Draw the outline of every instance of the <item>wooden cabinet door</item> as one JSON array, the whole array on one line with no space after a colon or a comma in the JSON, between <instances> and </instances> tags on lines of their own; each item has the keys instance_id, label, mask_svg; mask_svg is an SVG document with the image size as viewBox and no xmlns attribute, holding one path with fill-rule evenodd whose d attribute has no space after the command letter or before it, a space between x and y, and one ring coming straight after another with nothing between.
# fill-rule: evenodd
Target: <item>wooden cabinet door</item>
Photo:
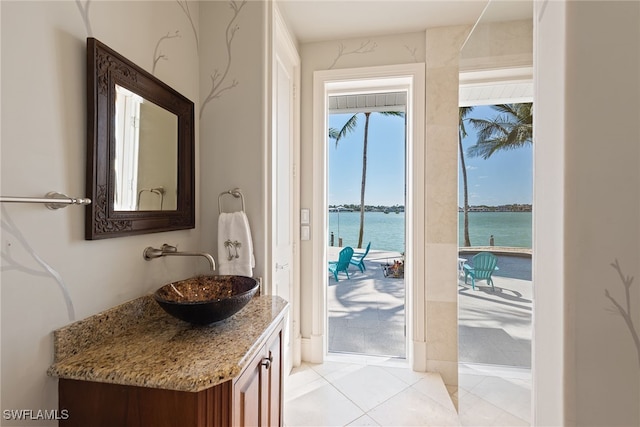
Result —
<instances>
[{"instance_id":1,"label":"wooden cabinet door","mask_svg":"<svg viewBox=\"0 0 640 427\"><path fill-rule=\"evenodd\" d=\"M273 427L282 425L282 402L283 398L282 393L283 389L282 385L283 375L282 376L284 359L282 356L283 351L282 328L266 343L267 358L270 362L269 367L265 371L267 387L266 398L264 404L267 412L268 426Z\"/></svg>"},{"instance_id":2,"label":"wooden cabinet door","mask_svg":"<svg viewBox=\"0 0 640 427\"><path fill-rule=\"evenodd\" d=\"M264 350L262 350L250 363L235 383L234 388L233 406L234 416L234 426L261 426L265 425L264 420L265 415L262 409L262 405L264 383L264 379L262 373L263 369L262 362L264 358Z\"/></svg>"},{"instance_id":3,"label":"wooden cabinet door","mask_svg":"<svg viewBox=\"0 0 640 427\"><path fill-rule=\"evenodd\" d=\"M282 322L278 328L252 360L234 384L233 409L234 414L233 421L233 426L252 427L258 426L265 427L278 427L282 425L282 385L283 359Z\"/></svg>"}]
</instances>

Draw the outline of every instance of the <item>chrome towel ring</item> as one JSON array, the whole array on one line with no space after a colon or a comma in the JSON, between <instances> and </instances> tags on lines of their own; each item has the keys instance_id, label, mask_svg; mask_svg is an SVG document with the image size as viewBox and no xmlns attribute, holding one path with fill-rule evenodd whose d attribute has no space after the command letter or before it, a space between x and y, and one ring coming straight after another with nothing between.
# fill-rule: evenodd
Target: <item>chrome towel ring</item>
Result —
<instances>
[{"instance_id":1,"label":"chrome towel ring","mask_svg":"<svg viewBox=\"0 0 640 427\"><path fill-rule=\"evenodd\" d=\"M222 197L226 195L231 195L236 198L241 198L242 208L243 213L245 210L245 204L244 197L240 189L238 188L234 188L236 189L226 191L219 194L218 199L219 214L222 213Z\"/></svg>"}]
</instances>

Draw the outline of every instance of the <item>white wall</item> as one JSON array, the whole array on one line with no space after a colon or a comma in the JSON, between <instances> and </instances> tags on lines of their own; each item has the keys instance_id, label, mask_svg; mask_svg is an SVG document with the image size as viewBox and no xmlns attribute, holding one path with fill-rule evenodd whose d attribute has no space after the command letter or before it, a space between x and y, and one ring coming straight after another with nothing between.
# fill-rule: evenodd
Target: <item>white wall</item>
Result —
<instances>
[{"instance_id":1,"label":"white wall","mask_svg":"<svg viewBox=\"0 0 640 427\"><path fill-rule=\"evenodd\" d=\"M637 280L632 283L626 297L623 278L638 279L640 272L640 132L638 125L640 114L640 2L550 2L536 11L537 55L536 135L535 208L535 248L538 259L534 268L534 281L536 288L534 358L536 425L640 425L640 344L634 345L631 331L607 294L631 314L630 320L636 332L640 329L640 292ZM617 261L623 276L612 266Z\"/></svg>"},{"instance_id":2,"label":"white wall","mask_svg":"<svg viewBox=\"0 0 640 427\"><path fill-rule=\"evenodd\" d=\"M566 170L565 260L566 296L575 308L567 311L567 344L570 349L565 362L572 379L568 386L575 398L575 415L568 413L568 421L577 425L640 425L640 342L635 347L629 330L606 296L606 292L631 312L635 330L640 332L640 284L634 281L627 305L623 282L610 264L617 260L624 275L640 278L640 167L640 127L640 2L569 2L567 6L567 54L565 130Z\"/></svg>"},{"instance_id":3,"label":"white wall","mask_svg":"<svg viewBox=\"0 0 640 427\"><path fill-rule=\"evenodd\" d=\"M264 275L266 254L264 177L265 169L265 119L266 61L265 57L267 24L265 20L267 3L255 1L247 2L239 11L231 27L236 29L230 44L230 53L228 57L225 30L235 14L228 2L218 1L200 3L201 23L201 38L200 91L203 104L212 87L210 77L217 74L222 75L229 64L228 75L215 92L220 95L204 106L201 118L201 153L200 176L202 199L200 214L202 225L202 248L217 255L218 196L221 192L240 187L244 195L248 219L251 227L256 260L255 277ZM239 210L241 205L239 200L227 195L222 198L224 212Z\"/></svg>"},{"instance_id":4,"label":"white wall","mask_svg":"<svg viewBox=\"0 0 640 427\"><path fill-rule=\"evenodd\" d=\"M533 24L532 20L523 20L503 22L485 22L481 19L481 23L476 26L466 42L460 56L460 69L464 71L524 67L532 67L533 44L532 40ZM494 7L501 7L497 3ZM504 9L510 6L503 5Z\"/></svg>"},{"instance_id":5,"label":"white wall","mask_svg":"<svg viewBox=\"0 0 640 427\"><path fill-rule=\"evenodd\" d=\"M75 197L85 196L86 116L86 36L92 35L150 72L156 43L162 36L179 31L180 37L162 41L161 50L168 58L157 63L156 75L198 105L199 91L197 50L191 24L177 2L91 2L88 15L91 35L76 2L64 1L7 2L1 1L2 113L1 195L40 197L53 189ZM198 258L170 258L146 262L142 256L143 249L148 245L175 244L182 250L198 250L200 245L200 216L195 230L153 234L95 241L84 241L84 208L75 206L52 212L42 205L3 204L2 218L1 335L2 409L57 409L57 380L45 375L53 355L51 332L57 328L152 291L166 282L207 270L207 262ZM76 317L69 316L61 290L36 262L5 224L10 219L30 247L59 274L68 288ZM197 27L198 3L189 3ZM36 422L39 427L48 423Z\"/></svg>"}]
</instances>

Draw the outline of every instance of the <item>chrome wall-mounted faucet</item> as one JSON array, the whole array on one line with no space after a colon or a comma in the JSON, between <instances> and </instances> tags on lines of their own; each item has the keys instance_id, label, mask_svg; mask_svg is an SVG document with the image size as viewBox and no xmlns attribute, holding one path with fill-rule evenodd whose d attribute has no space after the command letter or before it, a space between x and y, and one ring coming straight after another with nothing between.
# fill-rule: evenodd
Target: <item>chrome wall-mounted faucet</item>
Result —
<instances>
[{"instance_id":1,"label":"chrome wall-mounted faucet","mask_svg":"<svg viewBox=\"0 0 640 427\"><path fill-rule=\"evenodd\" d=\"M210 254L206 253L198 252L178 252L177 247L169 245L165 243L160 249L149 247L145 248L143 252L143 256L145 260L150 260L155 258L159 258L165 256L201 256L207 259L209 263L211 271L214 271L216 266L214 258Z\"/></svg>"}]
</instances>

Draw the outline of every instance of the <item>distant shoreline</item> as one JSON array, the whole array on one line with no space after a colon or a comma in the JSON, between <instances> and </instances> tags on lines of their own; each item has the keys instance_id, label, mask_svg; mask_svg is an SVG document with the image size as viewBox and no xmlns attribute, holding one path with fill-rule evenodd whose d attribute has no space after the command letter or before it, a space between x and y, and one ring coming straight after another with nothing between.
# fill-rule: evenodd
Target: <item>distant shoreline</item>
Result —
<instances>
[{"instance_id":1,"label":"distant shoreline","mask_svg":"<svg viewBox=\"0 0 640 427\"><path fill-rule=\"evenodd\" d=\"M469 206L468 213L485 212L532 212L532 204L515 204L509 204L493 206L485 205L477 205ZM384 205L365 205L365 212L405 212L405 205L394 205L390 206ZM328 205L328 212L360 212L360 204L345 204L343 205ZM458 212L460 213L464 212L463 207L458 207Z\"/></svg>"},{"instance_id":2,"label":"distant shoreline","mask_svg":"<svg viewBox=\"0 0 640 427\"><path fill-rule=\"evenodd\" d=\"M532 205L528 204L510 204L512 205L489 206L480 205L478 206L469 206L468 213L485 212L532 212ZM463 208L459 207L458 212L460 213L465 212Z\"/></svg>"}]
</instances>

